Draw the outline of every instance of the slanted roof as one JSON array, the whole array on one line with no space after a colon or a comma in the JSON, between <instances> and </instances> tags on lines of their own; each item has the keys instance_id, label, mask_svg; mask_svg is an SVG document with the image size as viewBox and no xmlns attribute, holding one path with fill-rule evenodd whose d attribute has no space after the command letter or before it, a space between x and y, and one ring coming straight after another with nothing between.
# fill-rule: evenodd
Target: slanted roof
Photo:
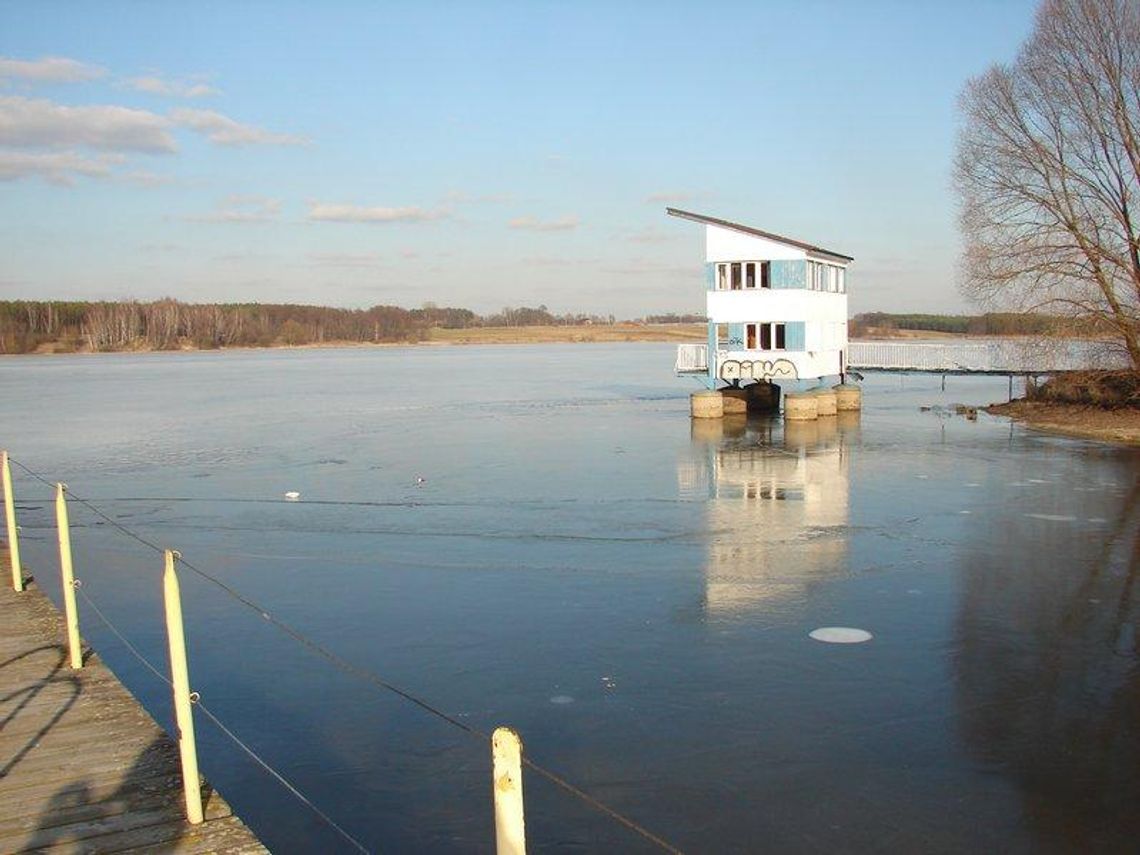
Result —
<instances>
[{"instance_id":1,"label":"slanted roof","mask_svg":"<svg viewBox=\"0 0 1140 855\"><path fill-rule=\"evenodd\" d=\"M855 260L851 256L819 247L805 242L729 221L704 215L673 208L666 208L667 214L701 223L725 228L749 235L763 238L802 249L812 254L849 262Z\"/></svg>"}]
</instances>

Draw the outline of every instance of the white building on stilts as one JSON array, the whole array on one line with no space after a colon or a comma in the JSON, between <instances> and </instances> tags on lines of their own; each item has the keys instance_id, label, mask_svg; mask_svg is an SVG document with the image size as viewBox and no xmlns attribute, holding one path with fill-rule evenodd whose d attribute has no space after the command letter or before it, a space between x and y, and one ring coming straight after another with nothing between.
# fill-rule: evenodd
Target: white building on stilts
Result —
<instances>
[{"instance_id":1,"label":"white building on stilts","mask_svg":"<svg viewBox=\"0 0 1140 855\"><path fill-rule=\"evenodd\" d=\"M700 223L706 226L706 310L708 321L708 345L679 345L676 367L678 373L704 375L709 390L746 381L779 382L837 377L841 383L846 367L847 335L847 268L854 258L841 253L737 223L669 207L667 214Z\"/></svg>"}]
</instances>

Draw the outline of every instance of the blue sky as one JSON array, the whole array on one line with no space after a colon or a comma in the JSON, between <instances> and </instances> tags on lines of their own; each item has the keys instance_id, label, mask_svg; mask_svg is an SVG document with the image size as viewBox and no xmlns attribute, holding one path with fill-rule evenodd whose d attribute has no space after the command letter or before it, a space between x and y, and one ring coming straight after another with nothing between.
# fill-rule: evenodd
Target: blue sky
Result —
<instances>
[{"instance_id":1,"label":"blue sky","mask_svg":"<svg viewBox=\"0 0 1140 855\"><path fill-rule=\"evenodd\" d=\"M851 254L851 311L966 311L954 285L958 241L950 180L959 93L967 78L1013 57L1032 26L1034 2L576 3L0 3L0 299L150 299L167 296L187 301L297 302L355 307L432 302L489 311L521 304L626 317L703 310L703 233L695 224L664 216L667 204L735 220Z\"/></svg>"}]
</instances>

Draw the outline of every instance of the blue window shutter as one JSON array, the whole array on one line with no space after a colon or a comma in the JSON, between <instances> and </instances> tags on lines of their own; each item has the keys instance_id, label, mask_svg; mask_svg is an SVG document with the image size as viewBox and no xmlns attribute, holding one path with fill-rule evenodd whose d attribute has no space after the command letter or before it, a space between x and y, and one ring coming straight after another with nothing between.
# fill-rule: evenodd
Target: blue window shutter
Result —
<instances>
[{"instance_id":1,"label":"blue window shutter","mask_svg":"<svg viewBox=\"0 0 1140 855\"><path fill-rule=\"evenodd\" d=\"M775 289L803 289L807 287L806 276L806 261L800 260L777 260L770 263L771 287Z\"/></svg>"},{"instance_id":2,"label":"blue window shutter","mask_svg":"<svg viewBox=\"0 0 1140 855\"><path fill-rule=\"evenodd\" d=\"M715 289L715 263L707 263L705 266L706 282L707 290L711 291Z\"/></svg>"},{"instance_id":3,"label":"blue window shutter","mask_svg":"<svg viewBox=\"0 0 1140 855\"><path fill-rule=\"evenodd\" d=\"M740 350L744 349L744 324L729 324L729 334L728 349L733 350Z\"/></svg>"},{"instance_id":4,"label":"blue window shutter","mask_svg":"<svg viewBox=\"0 0 1140 855\"><path fill-rule=\"evenodd\" d=\"M805 322L799 321L787 323L785 329L785 348L789 351L801 351L805 350Z\"/></svg>"}]
</instances>

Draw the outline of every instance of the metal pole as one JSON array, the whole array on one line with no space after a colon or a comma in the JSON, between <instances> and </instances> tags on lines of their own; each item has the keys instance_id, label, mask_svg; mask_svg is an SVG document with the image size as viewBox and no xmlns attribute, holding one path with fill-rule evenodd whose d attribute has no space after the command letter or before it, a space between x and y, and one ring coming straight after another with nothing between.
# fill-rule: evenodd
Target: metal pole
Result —
<instances>
[{"instance_id":1,"label":"metal pole","mask_svg":"<svg viewBox=\"0 0 1140 855\"><path fill-rule=\"evenodd\" d=\"M5 510L13 589L19 593L24 590L24 582L19 554L18 531L15 514L14 500L8 452L3 450L0 454L0 469L2 469L2 477L5 500Z\"/></svg>"},{"instance_id":2,"label":"metal pole","mask_svg":"<svg viewBox=\"0 0 1140 855\"><path fill-rule=\"evenodd\" d=\"M192 711L179 585L174 565L177 552L165 550L164 595L172 685L182 769L187 818L192 825L203 822L203 815Z\"/></svg>"},{"instance_id":3,"label":"metal pole","mask_svg":"<svg viewBox=\"0 0 1140 855\"><path fill-rule=\"evenodd\" d=\"M75 593L76 583L74 577L67 505L65 497L66 485L58 482L56 496L56 512L61 572L61 588L64 602L71 667L76 670L82 668L82 653Z\"/></svg>"},{"instance_id":4,"label":"metal pole","mask_svg":"<svg viewBox=\"0 0 1140 855\"><path fill-rule=\"evenodd\" d=\"M516 732L506 727L499 727L493 732L492 739L494 804L496 835L496 855L525 855L525 831L521 765L522 743Z\"/></svg>"}]
</instances>

